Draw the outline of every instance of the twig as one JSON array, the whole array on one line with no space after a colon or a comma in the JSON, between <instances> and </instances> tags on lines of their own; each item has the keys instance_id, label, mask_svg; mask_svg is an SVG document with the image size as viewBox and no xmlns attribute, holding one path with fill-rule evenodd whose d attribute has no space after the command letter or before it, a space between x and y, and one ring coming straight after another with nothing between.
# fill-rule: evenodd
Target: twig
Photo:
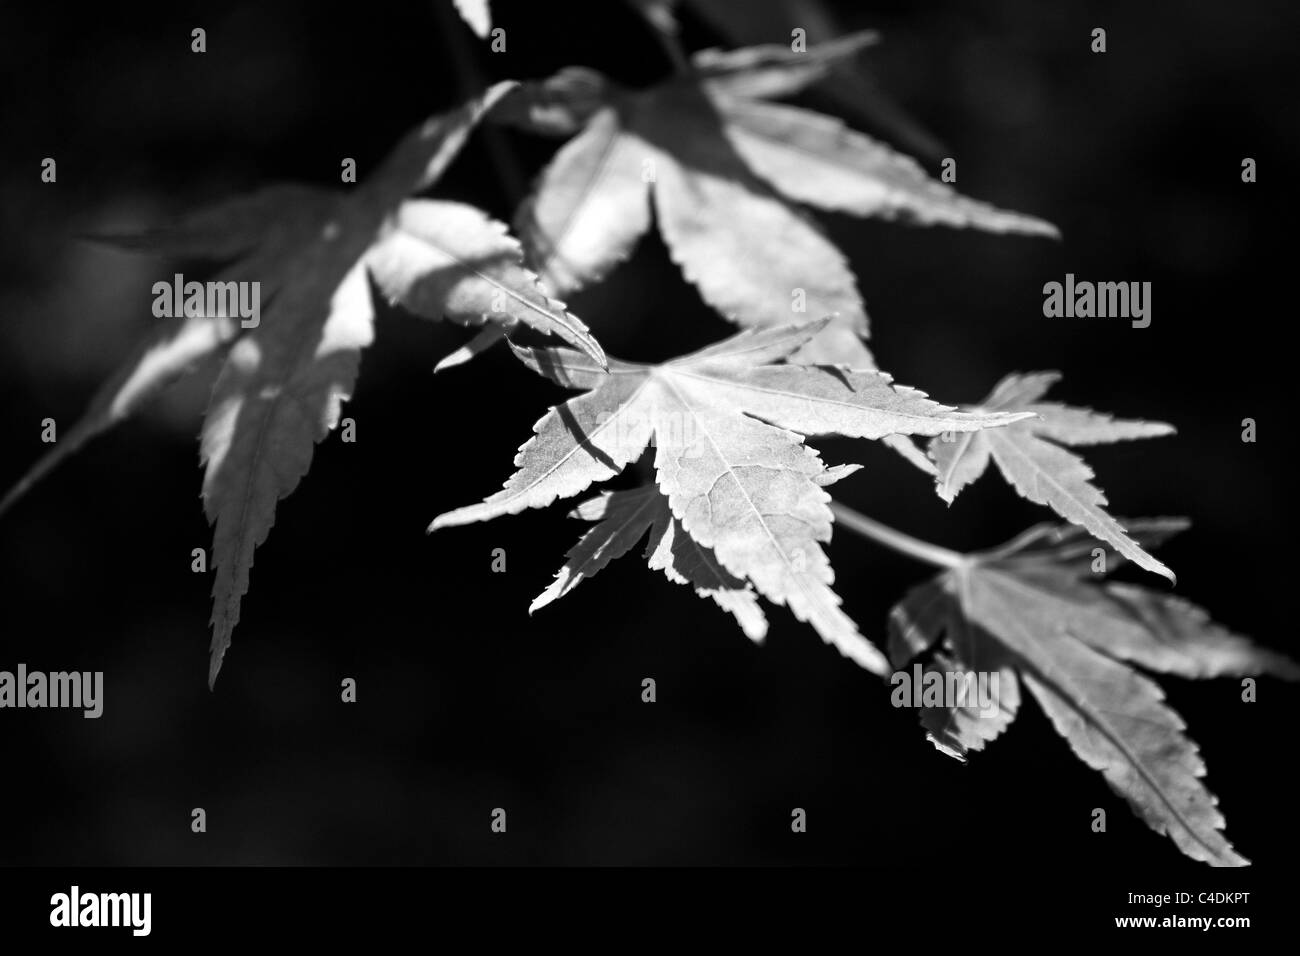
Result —
<instances>
[{"instance_id":1,"label":"twig","mask_svg":"<svg viewBox=\"0 0 1300 956\"><path fill-rule=\"evenodd\" d=\"M651 4L637 0L631 0L630 4L648 25L655 36L661 48L671 62L674 73L678 75L688 75L694 70L675 32L657 21Z\"/></svg>"},{"instance_id":2,"label":"twig","mask_svg":"<svg viewBox=\"0 0 1300 956\"><path fill-rule=\"evenodd\" d=\"M965 555L916 538L889 527L838 502L832 501L831 509L837 520L850 529L898 552L929 564L946 568L958 568L966 566L970 559Z\"/></svg>"},{"instance_id":3,"label":"twig","mask_svg":"<svg viewBox=\"0 0 1300 956\"><path fill-rule=\"evenodd\" d=\"M448 3L436 3L435 7L439 20L440 33L456 74L460 98L465 99L475 95L487 85L483 72L465 41L466 32ZM489 160L501 182L508 203L513 208L524 196L526 188L525 178L512 152L503 132L497 125L488 123L481 126Z\"/></svg>"}]
</instances>

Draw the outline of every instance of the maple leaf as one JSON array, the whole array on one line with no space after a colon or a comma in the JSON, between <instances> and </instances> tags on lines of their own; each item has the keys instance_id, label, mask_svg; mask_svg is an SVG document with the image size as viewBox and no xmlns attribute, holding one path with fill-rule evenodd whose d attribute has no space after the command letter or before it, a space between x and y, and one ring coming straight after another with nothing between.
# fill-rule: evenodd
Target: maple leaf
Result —
<instances>
[{"instance_id":1,"label":"maple leaf","mask_svg":"<svg viewBox=\"0 0 1300 956\"><path fill-rule=\"evenodd\" d=\"M568 118L589 114L584 128L558 151L516 219L516 228L549 289L561 295L601 278L628 254L651 223L650 205L672 257L710 306L741 325L763 327L787 324L800 311L838 316L798 358L802 361L844 364L858 369L876 367L862 340L869 332L865 307L845 257L792 201L830 211L1032 234L1057 235L1051 224L967 198L931 178L911 159L829 117L798 108L766 102L755 95L788 92L822 74L828 64L857 50L866 41L859 36L801 55L764 49L725 57L710 51L697 60L698 72L643 91L627 91L608 81L579 84L583 96ZM575 84L552 83L540 97L553 103ZM593 94L603 98L603 105L593 109Z\"/></svg>"},{"instance_id":2,"label":"maple leaf","mask_svg":"<svg viewBox=\"0 0 1300 956\"><path fill-rule=\"evenodd\" d=\"M723 568L712 550L702 546L683 530L680 521L672 515L667 499L654 484L629 491L607 492L580 505L571 516L598 523L568 551L566 563L550 586L530 604L530 614L572 591L577 585L632 549L649 532L649 540L645 553L650 569L663 571L671 582L692 585L699 597L708 597L734 616L745 634L759 642L766 635L767 623L752 587Z\"/></svg>"},{"instance_id":3,"label":"maple leaf","mask_svg":"<svg viewBox=\"0 0 1300 956\"><path fill-rule=\"evenodd\" d=\"M502 225L466 204L404 198L432 186L459 151L476 122L514 86L503 82L456 111L434 117L407 134L376 173L348 195L296 186L273 187L198 212L174 226L131 236L100 237L132 249L227 261L221 279L258 281L268 305L256 328L241 329L227 316L194 315L160 328L104 387L65 441L32 469L3 502L4 507L89 438L121 420L198 361L226 352L202 430L204 510L214 527L212 643L209 680L215 681L247 590L254 551L269 534L277 501L291 492L309 468L314 445L334 427L355 383L361 350L373 339L369 278L388 299L419 315L509 330L522 323L543 332L558 334L603 364L603 352L581 322L545 294L522 264L523 250ZM481 338L461 352L472 355Z\"/></svg>"},{"instance_id":4,"label":"maple leaf","mask_svg":"<svg viewBox=\"0 0 1300 956\"><path fill-rule=\"evenodd\" d=\"M628 491L606 492L578 506L570 516L598 523L567 552L565 563L550 586L530 604L530 614L560 598L630 550L650 531L645 557L651 570L662 570L670 582L693 585L697 596L711 598L719 607L733 615L745 634L760 644L767 632L767 622L751 585L729 573L719 563L715 554L689 536L672 513L667 499L654 484ZM829 467L812 480L825 487L861 468L860 464Z\"/></svg>"},{"instance_id":5,"label":"maple leaf","mask_svg":"<svg viewBox=\"0 0 1300 956\"><path fill-rule=\"evenodd\" d=\"M740 6L725 0L691 0L696 12L733 43L749 49L764 49L792 60L863 34L844 34L841 19L827 4L813 0L752 0ZM883 91L859 58L852 57L856 50L850 50L834 64L835 70L822 69L808 81L825 79L818 92L830 100L836 109L881 130L909 151L937 160L950 152L933 134L907 113ZM795 27L814 46L795 51L790 43L763 45L771 37L794 37ZM866 33L870 42L876 40L874 34ZM768 95L790 95L783 92Z\"/></svg>"},{"instance_id":6,"label":"maple leaf","mask_svg":"<svg viewBox=\"0 0 1300 956\"><path fill-rule=\"evenodd\" d=\"M929 452L936 465L936 487L939 495L950 504L961 489L982 475L992 459L1010 485L1026 498L1050 507L1062 517L1087 529L1143 568L1174 580L1174 574L1162 563L1148 554L1125 533L1125 528L1104 510L1107 501L1102 491L1089 482L1095 476L1085 461L1060 446L1090 445L1174 434L1175 428L1167 423L1116 419L1093 410L1038 400L1061 376L1053 371L1025 375L1013 374L1005 377L982 403L971 407L987 410L1032 412L1035 416L995 435L942 436L930 443Z\"/></svg>"},{"instance_id":7,"label":"maple leaf","mask_svg":"<svg viewBox=\"0 0 1300 956\"><path fill-rule=\"evenodd\" d=\"M486 38L491 30L491 20L489 4L489 0L451 0L460 16L479 38Z\"/></svg>"},{"instance_id":8,"label":"maple leaf","mask_svg":"<svg viewBox=\"0 0 1300 956\"><path fill-rule=\"evenodd\" d=\"M372 338L367 267L387 296L419 314L439 316L445 313L467 323L484 322L490 310L501 323L521 322L582 342L599 362L604 357L578 321L549 303L518 264L518 248L504 230L474 208L455 203L420 201L404 203L394 217L390 212L404 191L382 172L375 186L339 208L339 240L306 249L295 263L304 278L279 293L272 320L235 344L217 382L203 434L202 459L207 467L204 484L205 511L215 528L213 637L209 680L214 682L238 619L255 551L270 530L277 500L289 494L309 468L313 446L338 423L340 403L349 397L356 377L360 351ZM435 170L421 172L417 184L436 177L459 149L472 123L504 89L440 122ZM400 150L390 168L399 172L408 167Z\"/></svg>"},{"instance_id":9,"label":"maple leaf","mask_svg":"<svg viewBox=\"0 0 1300 956\"><path fill-rule=\"evenodd\" d=\"M562 386L585 391L546 413L515 459L517 470L502 490L479 503L437 516L429 530L489 519L551 504L619 473L653 442L656 483L682 530L734 578L751 583L757 592L812 625L827 642L871 671L881 672L883 657L858 632L831 588L834 573L821 546L831 538L832 517L822 482L825 470L817 453L803 443L806 436L827 435L877 439L890 434L934 435L948 429L964 431L1015 422L1023 413L962 413L928 400L923 393L894 384L884 373L776 363L792 355L826 327L829 318L799 325L743 332L688 356L655 366L611 360L607 373L582 354L563 349L515 349L528 367Z\"/></svg>"},{"instance_id":10,"label":"maple leaf","mask_svg":"<svg viewBox=\"0 0 1300 956\"><path fill-rule=\"evenodd\" d=\"M770 99L790 96L832 76L836 68L851 60L863 50L880 42L879 34L873 31L859 31L819 43L801 52L794 51L789 45L763 44L728 50L713 48L698 51L692 57L692 64L699 78L708 84L711 91L746 98Z\"/></svg>"},{"instance_id":11,"label":"maple leaf","mask_svg":"<svg viewBox=\"0 0 1300 956\"><path fill-rule=\"evenodd\" d=\"M262 298L271 301L285 275L285 267L295 250L318 235L327 223L334 197L320 190L294 185L277 185L206 208L173 225L130 234L102 234L91 238L133 251L170 254L178 259L208 259L225 263L217 277L220 282L262 280ZM173 382L222 352L241 331L232 317L205 315L200 307L197 313L162 323L152 330L93 396L82 416L40 460L0 500L0 515L9 509L41 479L99 434L130 417Z\"/></svg>"},{"instance_id":12,"label":"maple leaf","mask_svg":"<svg viewBox=\"0 0 1300 956\"><path fill-rule=\"evenodd\" d=\"M998 675L996 707L952 706L927 708L921 720L936 747L963 760L1000 734L1016 717L1023 682L1079 758L1098 771L1152 829L1169 836L1188 857L1218 865L1246 864L1223 836L1224 819L1201 779L1206 769L1181 717L1164 702L1160 686L1131 667L1188 678L1269 675L1300 681L1300 665L1214 624L1202 609L1176 598L1138 586L1101 580L1096 568L1112 571L1123 562L1123 553L1094 555L1096 542L1076 527L1044 524L1000 548L968 556L907 595L891 613L889 655L898 668L934 649L928 669L939 672L981 672ZM1151 519L1131 523L1132 532L1150 545L1188 526L1181 519Z\"/></svg>"},{"instance_id":13,"label":"maple leaf","mask_svg":"<svg viewBox=\"0 0 1300 956\"><path fill-rule=\"evenodd\" d=\"M44 456L31 467L0 500L0 516L40 481L94 437L128 418L166 386L214 354L236 334L237 324L228 318L187 317L178 324L161 326L136 347L128 360L95 393L81 417Z\"/></svg>"}]
</instances>

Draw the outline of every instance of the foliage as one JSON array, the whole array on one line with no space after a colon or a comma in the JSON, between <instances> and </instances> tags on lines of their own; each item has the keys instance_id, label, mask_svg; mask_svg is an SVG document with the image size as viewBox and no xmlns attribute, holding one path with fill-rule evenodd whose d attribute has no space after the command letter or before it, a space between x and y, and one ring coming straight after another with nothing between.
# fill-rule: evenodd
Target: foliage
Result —
<instances>
[{"instance_id":1,"label":"foliage","mask_svg":"<svg viewBox=\"0 0 1300 956\"><path fill-rule=\"evenodd\" d=\"M434 530L545 507L635 467L646 480L581 502L573 514L591 524L530 610L543 608L645 540L648 566L730 612L748 638L761 642L768 627L760 599L788 609L847 657L878 676L915 662L928 671L990 671L1002 688L994 714L952 705L923 708L922 722L939 749L963 760L1007 729L1027 688L1081 760L1101 772L1144 820L1195 860L1244 864L1228 842L1195 746L1145 670L1191 678L1269 674L1296 681L1298 665L1221 628L1193 605L1148 588L1099 580L1125 559L1173 581L1173 573L1145 549L1184 524L1166 519L1120 524L1074 446L1173 434L1170 424L1124 420L1042 399L1056 374L1009 375L981 403L959 410L891 381L866 346L870 322L850 264L806 209L1033 236L1058 236L1052 224L961 195L908 156L830 116L775 101L833 77L876 39L857 33L802 51L774 45L700 52L688 60L676 45L672 4L638 1L678 68L660 84L634 91L586 68L568 67L546 80L500 84L411 130L376 173L345 193L281 184L204 209L156 231L98 238L144 254L212 260L222 281L259 281L270 306L256 328L200 309L161 325L101 388L80 420L0 503L2 513L60 462L206 360L222 363L201 433L204 509L214 529L210 683L215 681L239 618L255 554L274 524L276 508L309 471L315 446L337 425L373 333L373 293L428 319L448 318L479 333L439 367L456 366L505 338L523 366L576 394L540 418L502 491L434 519ZM1016 491L1070 523L1033 528L1003 548L966 556L915 540L833 501L826 488L857 470L857 463L827 467L807 441L823 435L884 441L930 475L948 503L993 462ZM653 224L700 297L741 331L689 355L654 365L611 359L560 298L612 275ZM473 205L417 196L433 188L483 118L564 139L514 219L518 238ZM888 546L942 568L898 603L890 623L889 660L842 610L826 546L836 520ZM487 2L455 1L460 14L481 38L492 29ZM518 344L528 333L561 338L570 348ZM930 438L925 456L910 436Z\"/></svg>"}]
</instances>

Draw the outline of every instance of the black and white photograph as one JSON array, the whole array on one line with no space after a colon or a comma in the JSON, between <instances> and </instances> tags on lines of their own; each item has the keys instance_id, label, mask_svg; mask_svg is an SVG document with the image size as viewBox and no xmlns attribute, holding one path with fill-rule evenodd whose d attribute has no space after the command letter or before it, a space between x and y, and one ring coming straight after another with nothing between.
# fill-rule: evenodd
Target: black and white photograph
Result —
<instances>
[{"instance_id":1,"label":"black and white photograph","mask_svg":"<svg viewBox=\"0 0 1300 956\"><path fill-rule=\"evenodd\" d=\"M379 0L359 6L291 0L150 0L116 7L3 0L0 45L0 925L37 945L309 939L295 901L333 899L320 938L396 942L434 907L451 921L487 900L506 929L517 906L580 905L633 926L688 904L723 922L719 885L764 913L826 907L830 919L922 938L938 921L1179 945L1195 933L1224 946L1287 926L1300 850L1293 771L1300 651L1289 615L1294 484L1290 337L1299 9L1283 1L934 0Z\"/></svg>"}]
</instances>

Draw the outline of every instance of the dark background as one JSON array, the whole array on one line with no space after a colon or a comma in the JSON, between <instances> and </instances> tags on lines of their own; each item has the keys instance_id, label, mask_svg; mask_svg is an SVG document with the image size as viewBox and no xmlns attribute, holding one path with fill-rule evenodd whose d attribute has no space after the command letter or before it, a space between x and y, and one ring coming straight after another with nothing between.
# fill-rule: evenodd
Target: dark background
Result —
<instances>
[{"instance_id":1,"label":"dark background","mask_svg":"<svg viewBox=\"0 0 1300 956\"><path fill-rule=\"evenodd\" d=\"M562 395L499 351L435 379L431 364L465 338L463 330L385 310L347 413L359 422L356 445L327 440L257 556L244 615L214 694L205 687L210 579L189 572L191 548L211 546L198 495L197 433L211 376L190 382L71 461L0 522L0 668L104 670L107 708L98 722L64 711L0 711L0 863L69 864L915 863L970 876L1000 866L1135 874L1134 865L1183 866L1174 844L1148 830L1027 703L1011 731L964 767L933 750L910 711L891 708L886 688L776 608L766 646L754 647L721 612L628 557L532 619L525 612L582 528L562 506L426 537L432 516L496 490L533 421ZM946 402L976 401L1009 370L1061 369L1060 398L1113 412L1175 422L1178 437L1088 451L1117 515L1188 514L1195 527L1160 553L1179 574L1178 591L1264 644L1291 649L1288 438L1282 427L1294 358L1283 346L1295 263L1272 229L1293 207L1295 16L1287 3L946 3L832 3L843 28L879 27L885 41L860 59L879 88L938 141L924 161L957 156L963 192L1057 222L1063 243L821 216L854 265L874 322L873 349L885 368ZM356 157L363 178L407 126L460 100L470 76L531 78L580 62L637 86L665 76L667 62L648 30L619 3L493 2L509 51L495 57L434 0L339 5L302 3L6 4L1 27L3 176L0 180L0 486L12 483L41 452L40 419L54 416L66 433L92 390L152 322L150 287L172 264L76 241L76 233L144 224L277 179L336 186L341 157ZM1300 846L1289 784L1294 689L1268 680L1248 707L1235 681L1196 682L1161 679L1201 747L1237 849L1263 866L1287 862ZM988 474L948 509L919 474L874 442L820 442L826 460L866 463L836 494L881 520L952 548L989 547L1050 516ZM571 301L613 355L662 359L728 334L651 238L606 282ZM847 610L880 642L888 609L927 569L840 530L830 548ZM438 190L505 217L555 144L511 131L503 172L478 134ZM1153 282L1153 324L1042 318L1041 285L1070 271L1085 279ZM684 14L689 48L762 39L731 35ZM839 111L873 133L925 148L918 134ZM489 833L491 808L508 809L508 836ZM1109 53L1088 52L1092 27L1108 29ZM58 159L57 185L39 183L42 157ZM1109 833L1090 832L1091 808L1109 809ZM1258 159L1260 182L1240 182L1241 157ZM790 834L793 806L808 809L809 833ZM358 680L359 704L339 703L342 678ZM189 53L192 27L208 29L208 53ZM1258 444L1238 440L1246 416L1260 420ZM207 809L208 834L190 833L192 807ZM657 679L658 703L640 703L644 676ZM508 573L489 570L496 547L507 549Z\"/></svg>"}]
</instances>

